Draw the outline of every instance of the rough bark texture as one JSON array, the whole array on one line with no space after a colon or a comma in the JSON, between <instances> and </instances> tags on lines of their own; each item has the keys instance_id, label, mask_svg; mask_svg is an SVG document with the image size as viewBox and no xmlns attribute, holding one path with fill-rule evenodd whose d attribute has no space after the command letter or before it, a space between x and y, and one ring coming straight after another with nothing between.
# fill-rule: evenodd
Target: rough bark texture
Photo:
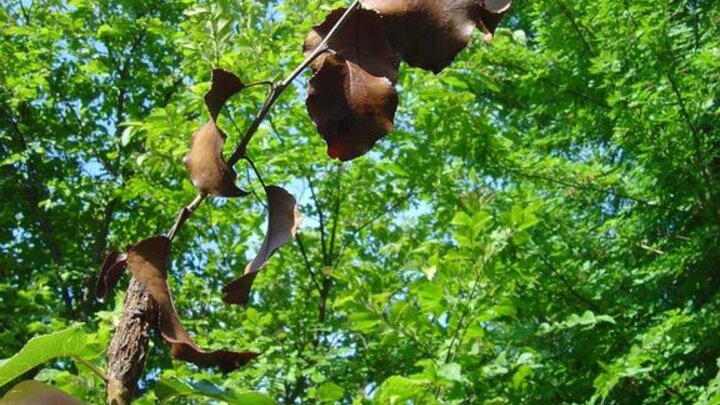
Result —
<instances>
[{"instance_id":1,"label":"rough bark texture","mask_svg":"<svg viewBox=\"0 0 720 405\"><path fill-rule=\"evenodd\" d=\"M130 404L134 397L138 381L142 375L148 347L150 330L156 321L156 315L155 304L146 289L140 282L133 278L128 288L125 300L123 314L108 350L107 391L108 404L113 405L121 405Z\"/></svg>"}]
</instances>

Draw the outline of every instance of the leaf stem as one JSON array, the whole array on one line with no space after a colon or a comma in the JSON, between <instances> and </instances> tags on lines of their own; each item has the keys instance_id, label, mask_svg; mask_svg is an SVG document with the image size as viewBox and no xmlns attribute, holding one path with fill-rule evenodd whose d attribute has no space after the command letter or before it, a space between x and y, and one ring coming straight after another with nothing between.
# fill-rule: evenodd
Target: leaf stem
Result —
<instances>
[{"instance_id":1,"label":"leaf stem","mask_svg":"<svg viewBox=\"0 0 720 405\"><path fill-rule=\"evenodd\" d=\"M85 366L86 367L97 376L106 384L107 384L107 380L105 377L105 373L99 368L88 361L78 356L73 356L72 358L77 362Z\"/></svg>"},{"instance_id":2,"label":"leaf stem","mask_svg":"<svg viewBox=\"0 0 720 405\"><path fill-rule=\"evenodd\" d=\"M178 215L176 221L166 236L172 242L178 232L189 218L208 196L204 193L199 193L196 197L188 206L184 207Z\"/></svg>"}]
</instances>

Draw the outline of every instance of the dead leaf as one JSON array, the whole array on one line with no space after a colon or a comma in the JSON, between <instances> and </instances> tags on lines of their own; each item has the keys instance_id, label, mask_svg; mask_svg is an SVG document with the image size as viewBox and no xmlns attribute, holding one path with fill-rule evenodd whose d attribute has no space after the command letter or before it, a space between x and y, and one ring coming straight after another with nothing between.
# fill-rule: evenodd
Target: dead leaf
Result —
<instances>
[{"instance_id":1,"label":"dead leaf","mask_svg":"<svg viewBox=\"0 0 720 405\"><path fill-rule=\"evenodd\" d=\"M375 143L391 131L394 127L393 119L398 103L398 98L390 79L372 76L356 65L336 56L325 58L322 68L310 80L306 107L316 126L328 144L328 156L344 161L348 161L363 155L373 147Z\"/></svg>"},{"instance_id":2,"label":"dead leaf","mask_svg":"<svg viewBox=\"0 0 720 405\"><path fill-rule=\"evenodd\" d=\"M115 286L125 270L127 264L126 260L128 256L126 254L114 251L109 253L104 260L96 288L96 297L100 299L105 298L110 290Z\"/></svg>"},{"instance_id":3,"label":"dead leaf","mask_svg":"<svg viewBox=\"0 0 720 405\"><path fill-rule=\"evenodd\" d=\"M222 155L222 151L227 137L216 125L212 120L201 129L193 135L189 154L184 158L184 163L190 174L193 184L199 191L212 195L226 197L241 197L250 194L238 188L235 183L237 175L233 169L225 161Z\"/></svg>"},{"instance_id":4,"label":"dead leaf","mask_svg":"<svg viewBox=\"0 0 720 405\"><path fill-rule=\"evenodd\" d=\"M162 336L171 346L171 351L174 358L191 362L201 367L218 367L224 372L230 372L240 367L260 354L252 352L233 352L222 350L211 352L205 352L195 345L182 324L173 303L167 280L166 268L170 252L170 240L164 236L156 236L142 241L131 248L128 253L127 261L128 269L136 279L143 283L157 304L159 313L158 320L158 328Z\"/></svg>"},{"instance_id":5,"label":"dead leaf","mask_svg":"<svg viewBox=\"0 0 720 405\"><path fill-rule=\"evenodd\" d=\"M399 63L399 57L387 39L383 22L377 12L369 10L357 9L352 14L340 30L336 32L328 43L328 47L333 53L358 66L371 75L378 77L387 77L391 82L396 83ZM306 39L304 45L304 53L309 56L327 35L346 11L345 8L333 10L322 23L314 27ZM325 58L329 57L332 53L325 53L316 59L311 65L314 71L319 70Z\"/></svg>"},{"instance_id":6,"label":"dead leaf","mask_svg":"<svg viewBox=\"0 0 720 405\"><path fill-rule=\"evenodd\" d=\"M212 73L212 84L210 89L204 98L205 102L213 121L217 121L218 116L228 99L245 88L244 84L237 76L230 72L220 69L214 69Z\"/></svg>"},{"instance_id":7,"label":"dead leaf","mask_svg":"<svg viewBox=\"0 0 720 405\"><path fill-rule=\"evenodd\" d=\"M382 15L389 40L405 62L414 67L418 67L438 73L451 63L459 52L466 47L476 26L488 35L493 33L503 14L510 8L511 0L360 0L363 7L377 11Z\"/></svg>"},{"instance_id":8,"label":"dead leaf","mask_svg":"<svg viewBox=\"0 0 720 405\"><path fill-rule=\"evenodd\" d=\"M292 240L301 221L301 216L295 198L283 188L275 186L267 186L266 191L268 202L268 225L264 241L255 258L247 265L243 276L233 281L224 288L224 301L229 304L247 305L252 284L257 274L265 265L273 253L279 248Z\"/></svg>"},{"instance_id":9,"label":"dead leaf","mask_svg":"<svg viewBox=\"0 0 720 405\"><path fill-rule=\"evenodd\" d=\"M393 121L398 102L393 84L397 79L399 58L387 39L381 18L375 11L357 9L329 42L328 46L332 53L326 53L315 60L311 66L316 73L309 83L308 97L306 104L309 113L320 133L328 143L328 156L345 161L364 155L380 139L389 133L394 127ZM316 48L344 13L346 9L339 9L332 12L323 23L315 27L306 40L304 49L307 55Z\"/></svg>"}]
</instances>

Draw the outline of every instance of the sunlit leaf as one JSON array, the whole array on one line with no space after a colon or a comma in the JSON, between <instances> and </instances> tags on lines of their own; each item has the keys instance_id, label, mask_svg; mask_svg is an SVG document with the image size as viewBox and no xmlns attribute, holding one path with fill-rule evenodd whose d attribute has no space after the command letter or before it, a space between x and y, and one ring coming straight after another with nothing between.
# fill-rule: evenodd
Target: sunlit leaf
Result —
<instances>
[{"instance_id":1,"label":"sunlit leaf","mask_svg":"<svg viewBox=\"0 0 720 405\"><path fill-rule=\"evenodd\" d=\"M86 340L86 336L81 325L76 325L66 329L46 335L36 337L28 341L20 351L0 365L0 387L6 384L29 370L55 358L69 356L75 356L81 354L85 346Z\"/></svg>"}]
</instances>

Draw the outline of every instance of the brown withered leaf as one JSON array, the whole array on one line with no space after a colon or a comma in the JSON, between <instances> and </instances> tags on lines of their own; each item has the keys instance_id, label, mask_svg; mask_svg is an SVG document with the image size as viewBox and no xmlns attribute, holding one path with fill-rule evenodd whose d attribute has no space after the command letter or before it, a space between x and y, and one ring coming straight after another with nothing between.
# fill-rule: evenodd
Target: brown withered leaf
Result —
<instances>
[{"instance_id":1,"label":"brown withered leaf","mask_svg":"<svg viewBox=\"0 0 720 405\"><path fill-rule=\"evenodd\" d=\"M399 57L387 39L383 22L377 12L369 10L356 9L340 30L335 33L328 44L328 48L346 60L358 66L370 74L377 77L387 77L391 82L396 83L399 63ZM331 12L322 23L314 27L306 39L304 45L304 51L307 56L316 48L327 35L346 11L346 9L342 8ZM329 57L330 53L325 53L316 59L311 65L314 71L318 71L322 65L325 58Z\"/></svg>"},{"instance_id":2,"label":"brown withered leaf","mask_svg":"<svg viewBox=\"0 0 720 405\"><path fill-rule=\"evenodd\" d=\"M224 301L229 304L247 305L252 284L256 276L275 251L292 240L301 221L301 217L296 200L291 194L281 187L273 186L267 186L266 191L268 202L268 223L265 238L255 258L246 266L244 275L224 287Z\"/></svg>"},{"instance_id":3,"label":"brown withered leaf","mask_svg":"<svg viewBox=\"0 0 720 405\"><path fill-rule=\"evenodd\" d=\"M100 299L105 298L110 290L116 285L126 268L127 262L127 254L113 251L109 253L104 260L96 288L96 297Z\"/></svg>"},{"instance_id":4,"label":"brown withered leaf","mask_svg":"<svg viewBox=\"0 0 720 405\"><path fill-rule=\"evenodd\" d=\"M222 150L226 140L226 136L211 119L206 125L193 135L189 153L184 159L184 163L189 172L194 186L200 191L212 195L226 197L241 197L250 194L238 188L235 183L237 175L233 169L225 161L222 155Z\"/></svg>"},{"instance_id":5,"label":"brown withered leaf","mask_svg":"<svg viewBox=\"0 0 720 405\"><path fill-rule=\"evenodd\" d=\"M217 121L218 116L228 99L245 88L244 84L237 76L230 72L220 69L214 69L212 73L212 84L210 89L204 98L207 107L212 117L213 121Z\"/></svg>"},{"instance_id":6,"label":"brown withered leaf","mask_svg":"<svg viewBox=\"0 0 720 405\"><path fill-rule=\"evenodd\" d=\"M218 367L224 372L230 372L240 367L260 354L252 352L234 352L222 350L211 352L205 352L195 345L180 320L174 305L167 281L166 269L170 251L170 240L164 236L156 236L144 240L132 247L128 252L127 263L128 269L136 279L143 283L157 304L159 313L158 320L158 328L162 336L171 346L171 351L174 358L194 363L201 367Z\"/></svg>"},{"instance_id":7,"label":"brown withered leaf","mask_svg":"<svg viewBox=\"0 0 720 405\"><path fill-rule=\"evenodd\" d=\"M309 113L320 133L328 143L328 156L345 161L364 155L380 139L389 133L394 127L393 120L398 102L393 84L397 79L399 58L387 39L382 21L377 12L359 9L355 11L327 45L334 52L324 54L311 65L315 73L309 84L308 96L306 104ZM344 13L346 9L339 9L332 12L323 23L315 27L305 41L304 49L307 55L316 48Z\"/></svg>"},{"instance_id":8,"label":"brown withered leaf","mask_svg":"<svg viewBox=\"0 0 720 405\"><path fill-rule=\"evenodd\" d=\"M467 46L474 28L479 26L488 36L493 33L503 14L510 8L511 0L360 0L363 7L377 11L382 15L388 37L391 43L400 54L403 60L411 66L426 69L438 73L451 63L459 52Z\"/></svg>"},{"instance_id":9,"label":"brown withered leaf","mask_svg":"<svg viewBox=\"0 0 720 405\"><path fill-rule=\"evenodd\" d=\"M398 98L392 83L386 78L373 76L354 64L336 56L326 57L322 66L309 82L308 97L306 101L306 107L316 126L328 144L328 155L332 158L347 161L361 156L371 149L377 142L394 128L394 115L398 105Z\"/></svg>"}]
</instances>

